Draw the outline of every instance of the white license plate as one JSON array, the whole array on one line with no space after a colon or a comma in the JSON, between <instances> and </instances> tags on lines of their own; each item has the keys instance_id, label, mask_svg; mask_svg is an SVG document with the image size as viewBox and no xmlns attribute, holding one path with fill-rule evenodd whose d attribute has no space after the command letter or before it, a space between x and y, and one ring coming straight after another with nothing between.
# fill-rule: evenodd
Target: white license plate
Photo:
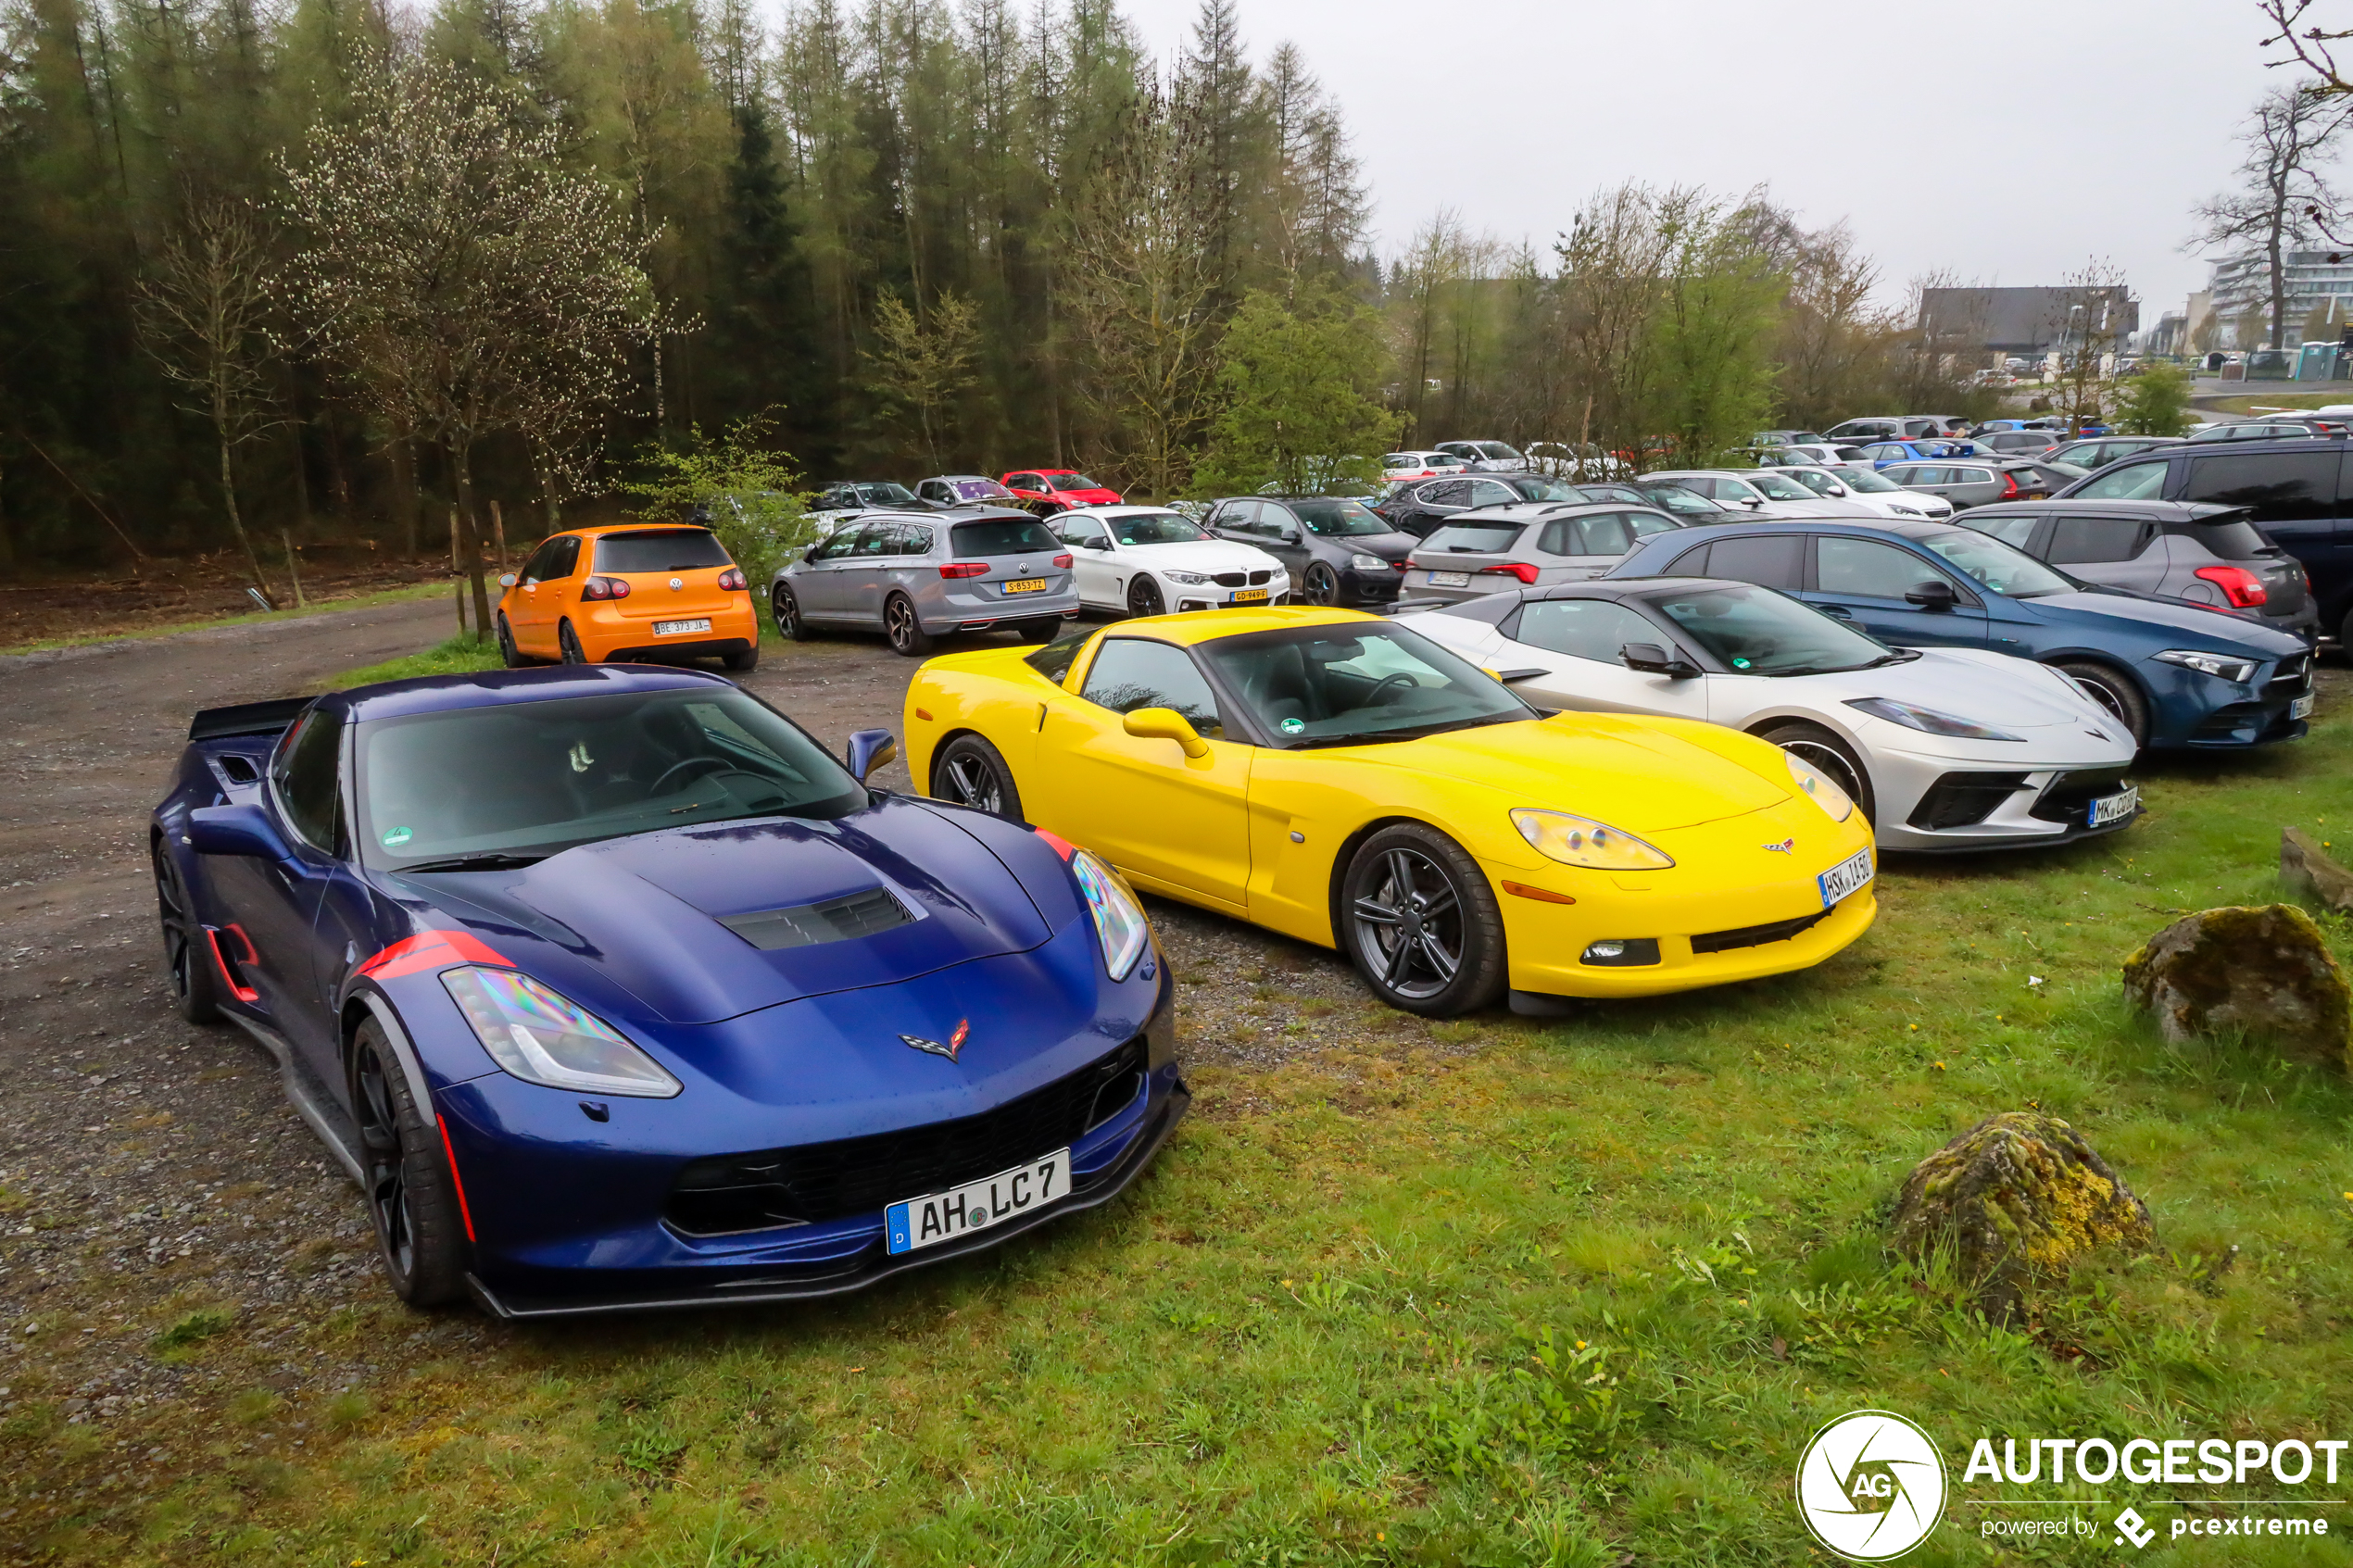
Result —
<instances>
[{"instance_id":1,"label":"white license plate","mask_svg":"<svg viewBox=\"0 0 2353 1568\"><path fill-rule=\"evenodd\" d=\"M1430 571L1428 581L1432 586L1462 587L1468 585L1469 574L1466 572L1451 571Z\"/></svg>"},{"instance_id":2,"label":"white license plate","mask_svg":"<svg viewBox=\"0 0 2353 1568\"><path fill-rule=\"evenodd\" d=\"M1872 881L1874 871L1871 851L1867 848L1820 874L1818 881L1823 907L1829 909Z\"/></svg>"},{"instance_id":3,"label":"white license plate","mask_svg":"<svg viewBox=\"0 0 2353 1568\"><path fill-rule=\"evenodd\" d=\"M994 1175L945 1192L893 1203L886 1211L887 1253L897 1255L948 1242L1036 1211L1070 1194L1070 1152L1066 1148Z\"/></svg>"},{"instance_id":4,"label":"white license plate","mask_svg":"<svg viewBox=\"0 0 2353 1568\"><path fill-rule=\"evenodd\" d=\"M2095 828L2131 816L2139 808L2140 798L2137 786L2132 786L2116 795L2094 799L2089 806L2088 825Z\"/></svg>"},{"instance_id":5,"label":"white license plate","mask_svg":"<svg viewBox=\"0 0 2353 1568\"><path fill-rule=\"evenodd\" d=\"M2306 719L2313 711L2314 698L2312 693L2292 699L2288 711L2288 718L2293 721Z\"/></svg>"},{"instance_id":6,"label":"white license plate","mask_svg":"<svg viewBox=\"0 0 2353 1568\"><path fill-rule=\"evenodd\" d=\"M656 635L667 635L689 633L706 633L711 630L711 621L707 618L660 621L653 622L653 631Z\"/></svg>"}]
</instances>

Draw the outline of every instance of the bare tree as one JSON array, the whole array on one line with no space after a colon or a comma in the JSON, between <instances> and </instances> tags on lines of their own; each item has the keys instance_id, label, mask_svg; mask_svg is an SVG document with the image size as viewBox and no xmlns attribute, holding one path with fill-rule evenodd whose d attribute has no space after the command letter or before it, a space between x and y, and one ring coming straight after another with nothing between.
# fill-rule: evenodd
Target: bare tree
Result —
<instances>
[{"instance_id":1,"label":"bare tree","mask_svg":"<svg viewBox=\"0 0 2353 1568\"><path fill-rule=\"evenodd\" d=\"M1655 219L1660 197L1648 187L1629 182L1595 195L1576 214L1571 231L1556 244L1565 307L1561 321L1569 383L1580 392L1580 443L1589 438L1640 468L1648 461L1660 373L1653 331L1671 243Z\"/></svg>"},{"instance_id":2,"label":"bare tree","mask_svg":"<svg viewBox=\"0 0 2353 1568\"><path fill-rule=\"evenodd\" d=\"M140 285L140 320L145 345L166 374L186 395L182 406L208 420L214 433L224 508L233 536L265 600L271 597L238 503L233 452L266 429L270 383L265 331L271 309L269 236L244 207L222 200L192 202L181 229L166 237L153 256L150 272Z\"/></svg>"},{"instance_id":3,"label":"bare tree","mask_svg":"<svg viewBox=\"0 0 2353 1568\"><path fill-rule=\"evenodd\" d=\"M2335 47L2353 36L2353 28L2325 28L2310 19L2318 0L2259 0L2259 9L2279 31L2261 42L2266 49L2284 48L2285 54L2266 62L2274 68L2296 62L2314 72L2321 80L2306 90L2319 94L2339 96L2353 94L2353 88L2340 69L2334 56Z\"/></svg>"},{"instance_id":4,"label":"bare tree","mask_svg":"<svg viewBox=\"0 0 2353 1568\"><path fill-rule=\"evenodd\" d=\"M285 274L286 303L395 423L444 448L459 500L460 563L470 579L479 637L490 620L472 462L476 443L496 433L525 433L539 458L565 449L564 435L622 395L629 351L668 327L644 270L650 237L632 223L605 185L560 166L556 131L533 129L496 90L434 63L403 60L378 69L358 85L349 122L311 128L308 162L285 169L288 211L306 240Z\"/></svg>"},{"instance_id":5,"label":"bare tree","mask_svg":"<svg viewBox=\"0 0 2353 1568\"><path fill-rule=\"evenodd\" d=\"M2338 198L2319 170L2347 124L2346 107L2328 96L2294 86L2273 90L2259 100L2240 135L2246 153L2240 166L2242 188L2202 203L2193 211L2197 226L2184 248L2212 245L2259 249L2268 270L2270 347L2282 347L2286 322L2285 252L2294 245L2326 231L2338 207Z\"/></svg>"},{"instance_id":6,"label":"bare tree","mask_svg":"<svg viewBox=\"0 0 2353 1568\"><path fill-rule=\"evenodd\" d=\"M949 290L934 300L926 320L921 320L893 295L879 297L874 329L877 346L866 351L873 388L884 400L911 413L932 468L938 470L953 398L975 381L973 360L980 339L975 303Z\"/></svg>"},{"instance_id":7,"label":"bare tree","mask_svg":"<svg viewBox=\"0 0 2353 1568\"><path fill-rule=\"evenodd\" d=\"M2058 344L2059 372L2050 393L2053 410L2066 419L2070 437L2101 419L2115 391L2110 357L2127 329L2120 311L2124 283L2120 270L2112 263L2095 257L2066 276L2053 296L2051 320L2045 325Z\"/></svg>"},{"instance_id":8,"label":"bare tree","mask_svg":"<svg viewBox=\"0 0 2353 1568\"><path fill-rule=\"evenodd\" d=\"M1154 86L1127 107L1075 210L1063 254L1063 297L1083 351L1086 397L1099 423L1099 438L1113 467L1162 499L1180 492L1195 437L1208 418L1214 395L1213 360L1221 326L1217 317L1216 192L1201 182L1202 114L1184 92L1170 96Z\"/></svg>"}]
</instances>

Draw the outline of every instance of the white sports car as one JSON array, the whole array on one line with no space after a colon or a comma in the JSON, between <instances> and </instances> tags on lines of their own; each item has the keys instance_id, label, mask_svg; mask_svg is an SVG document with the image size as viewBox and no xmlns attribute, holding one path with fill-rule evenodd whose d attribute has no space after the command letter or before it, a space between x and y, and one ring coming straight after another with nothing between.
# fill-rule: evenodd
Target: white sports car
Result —
<instances>
[{"instance_id":1,"label":"white sports car","mask_svg":"<svg viewBox=\"0 0 2353 1568\"><path fill-rule=\"evenodd\" d=\"M1143 617L1178 611L1283 602L1291 588L1283 562L1265 550L1214 536L1193 521L1169 508L1122 505L1072 509L1049 518L1047 526L1071 552L1083 607Z\"/></svg>"},{"instance_id":2,"label":"white sports car","mask_svg":"<svg viewBox=\"0 0 2353 1568\"><path fill-rule=\"evenodd\" d=\"M1755 585L1706 579L1641 578L1575 583L1506 592L1400 620L1491 671L1539 706L1700 719L1758 735L1805 758L1855 798L1873 823L1881 848L1918 851L1982 850L2064 843L2124 828L2140 811L2138 791L2127 773L2136 750L2130 734L2065 675L2032 661L1982 649L1894 649L1795 600Z\"/></svg>"}]
</instances>

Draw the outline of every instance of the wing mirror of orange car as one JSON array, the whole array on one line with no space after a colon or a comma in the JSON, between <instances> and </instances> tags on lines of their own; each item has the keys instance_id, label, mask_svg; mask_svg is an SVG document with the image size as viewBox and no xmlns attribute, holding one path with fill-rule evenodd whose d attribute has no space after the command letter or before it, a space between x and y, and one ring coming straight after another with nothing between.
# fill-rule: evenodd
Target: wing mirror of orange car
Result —
<instances>
[{"instance_id":1,"label":"wing mirror of orange car","mask_svg":"<svg viewBox=\"0 0 2353 1568\"><path fill-rule=\"evenodd\" d=\"M1189 759L1207 758L1211 750L1189 721L1173 709L1155 707L1136 709L1125 715L1124 727L1127 734L1141 738L1160 738L1175 741Z\"/></svg>"},{"instance_id":2,"label":"wing mirror of orange car","mask_svg":"<svg viewBox=\"0 0 2353 1568\"><path fill-rule=\"evenodd\" d=\"M516 585L517 580L516 574L511 573L501 574L497 581L502 588L510 588Z\"/></svg>"}]
</instances>

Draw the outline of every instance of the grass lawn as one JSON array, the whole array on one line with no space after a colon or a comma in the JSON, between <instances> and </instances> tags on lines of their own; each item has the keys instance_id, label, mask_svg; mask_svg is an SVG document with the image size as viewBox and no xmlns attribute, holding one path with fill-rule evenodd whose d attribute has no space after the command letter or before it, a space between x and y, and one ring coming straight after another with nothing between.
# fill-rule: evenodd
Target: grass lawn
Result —
<instances>
[{"instance_id":1,"label":"grass lawn","mask_svg":"<svg viewBox=\"0 0 2353 1568\"><path fill-rule=\"evenodd\" d=\"M2215 410L2240 415L2285 410L2307 410L2353 401L2353 395L2341 383L2337 391L2309 394L2257 391L2251 393L2210 399L2206 406Z\"/></svg>"},{"instance_id":2,"label":"grass lawn","mask_svg":"<svg viewBox=\"0 0 2353 1568\"><path fill-rule=\"evenodd\" d=\"M159 1471L148 1501L72 1525L47 1542L69 1563L818 1565L1793 1563L1817 1560L1790 1500L1795 1457L1823 1421L1868 1406L1920 1421L1943 1447L1957 1502L1910 1562L2112 1562L2107 1520L2129 1499L2162 1526L2184 1488L2095 1486L2097 1535L2000 1544L1980 1539L1992 1486L1960 1484L1976 1436L2353 1437L2352 1093L2342 1074L2237 1046L2168 1048L2119 1003L2121 957L2181 911L2274 897L2278 829L2353 830L2353 681L2331 669L2309 741L2257 758L2147 769L2148 818L2120 837L2057 854L1888 865L1877 929L1816 972L1539 1023L1493 1015L1435 1026L1365 1003L1352 1047L1272 1071L1196 1068L1197 1108L1151 1175L1119 1203L1000 1249L832 1304L495 1331L484 1352L400 1365L368 1387L277 1401L264 1391L150 1436L116 1424ZM2069 1118L2148 1201L2167 1254L2088 1263L2026 1323L1997 1327L1969 1312L1946 1279L1891 1259L1879 1239L1893 1192L1916 1160L1990 1111L2032 1106ZM0 1456L24 1474L109 1464L91 1431L29 1406L0 1430ZM2345 1562L2353 1508L2332 1508L2329 1540L2180 1540L2169 1561L2202 1563ZM416 1324L388 1302L313 1332L378 1343L395 1364ZM2335 1486L2258 1481L2215 1497L2353 1499L2353 1473ZM233 1356L232 1332L157 1353ZM2325 919L2341 958L2353 958L2353 929Z\"/></svg>"}]
</instances>

